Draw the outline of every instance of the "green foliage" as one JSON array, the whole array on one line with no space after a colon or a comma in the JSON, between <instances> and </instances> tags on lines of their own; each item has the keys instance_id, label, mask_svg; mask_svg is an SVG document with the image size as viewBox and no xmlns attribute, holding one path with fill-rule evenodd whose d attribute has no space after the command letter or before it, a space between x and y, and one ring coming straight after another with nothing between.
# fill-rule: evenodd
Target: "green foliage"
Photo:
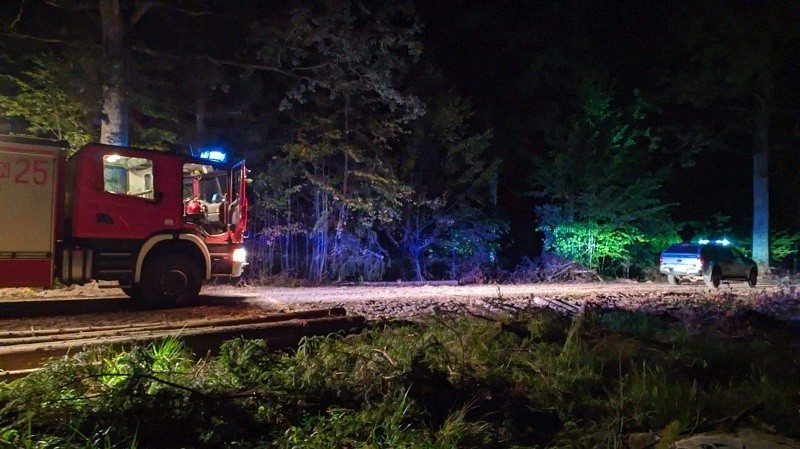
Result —
<instances>
[{"instance_id":1,"label":"green foliage","mask_svg":"<svg viewBox=\"0 0 800 449\"><path fill-rule=\"evenodd\" d=\"M0 74L0 80L5 84L0 92L8 92L4 95L0 95L0 116L8 118L22 118L27 124L27 130L36 135L68 141L71 150L76 150L91 140L95 135L87 122L90 112L85 105L71 97L57 80L57 75L63 68L58 60L52 59L31 60L31 67L18 75Z\"/></svg>"},{"instance_id":2,"label":"green foliage","mask_svg":"<svg viewBox=\"0 0 800 449\"><path fill-rule=\"evenodd\" d=\"M636 201L646 201L650 198L640 196L639 192L650 193L656 188L653 184L659 180L652 175L642 176L642 168L650 153L658 149L658 140L643 123L647 104L637 95L629 106L621 107L613 104L613 95L596 86L588 85L576 101L574 114L568 118L563 126L554 129L547 135L550 148L545 157L537 160L537 168L533 181L540 188L536 192L537 196L565 203L567 215L587 211L579 208L579 196L584 194L590 203L594 195L625 195ZM617 192L607 194L603 190L610 187L617 188Z\"/></svg>"},{"instance_id":3,"label":"green foliage","mask_svg":"<svg viewBox=\"0 0 800 449\"><path fill-rule=\"evenodd\" d=\"M770 259L779 263L783 261L788 257L798 253L798 243L800 243L800 234L796 233L790 234L788 230L781 230L773 233L770 237Z\"/></svg>"},{"instance_id":4,"label":"green foliage","mask_svg":"<svg viewBox=\"0 0 800 449\"><path fill-rule=\"evenodd\" d=\"M660 440L656 443L655 449L669 449L672 444L679 440L679 436L681 428L681 425L679 421L672 421L666 426L662 432L662 436Z\"/></svg>"},{"instance_id":5,"label":"green foliage","mask_svg":"<svg viewBox=\"0 0 800 449\"><path fill-rule=\"evenodd\" d=\"M561 256L575 261L587 267L600 268L606 259L615 260L626 260L629 255L628 248L634 244L642 240L643 236L637 234L635 229L622 229L590 222L583 223L564 223L553 226L544 226L537 229L547 234L546 247Z\"/></svg>"},{"instance_id":6,"label":"green foliage","mask_svg":"<svg viewBox=\"0 0 800 449\"><path fill-rule=\"evenodd\" d=\"M717 334L717 325L686 328L676 320L622 312L586 314L573 319L545 310L535 313L478 318L434 318L418 324L389 323L358 335L305 338L293 353L271 351L264 341L230 340L223 345L215 358L195 359L175 338L121 352L108 348L82 353L53 363L26 378L0 384L0 447L156 447L373 448L377 447L450 448L572 447L576 448L621 447L627 433L664 429L663 438L673 442L690 427L698 432L752 404L768 404L753 416L789 436L796 434L795 368L789 347L780 348L758 339L733 339Z\"/></svg>"},{"instance_id":7,"label":"green foliage","mask_svg":"<svg viewBox=\"0 0 800 449\"><path fill-rule=\"evenodd\" d=\"M781 263L788 257L798 253L798 243L800 243L800 233L791 234L788 230L779 230L770 233L769 242L770 260L774 263ZM749 257L752 257L752 238L744 238L738 242L741 250Z\"/></svg>"},{"instance_id":8,"label":"green foliage","mask_svg":"<svg viewBox=\"0 0 800 449\"><path fill-rule=\"evenodd\" d=\"M419 61L421 28L410 2L365 9L349 2L326 2L315 8L303 6L294 9L280 26L285 32L275 33L266 26L256 31L256 41L263 46L259 58L265 63L280 65L286 72L298 75L282 79L280 85L286 89L279 110L294 124L266 169L253 186L260 211L256 214L263 223L255 253L260 259L253 267L271 274L281 270L319 283L333 279L379 280L391 269L392 278L454 277L492 263L504 225L487 210L498 163L488 156L492 132L475 130L467 124L472 116L471 105L429 70L416 80L407 78Z\"/></svg>"},{"instance_id":9,"label":"green foliage","mask_svg":"<svg viewBox=\"0 0 800 449\"><path fill-rule=\"evenodd\" d=\"M571 260L575 261L584 266L612 272L621 266L633 266L646 267L652 263L653 255L669 245L680 241L674 229L670 227L670 222L653 224L652 222L621 224L616 225L588 220L580 222L570 221L564 219L559 208L551 206L541 206L536 208L541 224L537 229L545 234L545 249Z\"/></svg>"},{"instance_id":10,"label":"green foliage","mask_svg":"<svg viewBox=\"0 0 800 449\"><path fill-rule=\"evenodd\" d=\"M51 449L74 448L97 449L134 449L138 447L138 443L135 437L116 442L111 438L112 429L101 429L93 434L85 435L76 430L73 435L62 437L51 435L37 435L32 433L30 424L26 429L21 430L13 429L7 429L0 434L0 447L20 449Z\"/></svg>"},{"instance_id":11,"label":"green foliage","mask_svg":"<svg viewBox=\"0 0 800 449\"><path fill-rule=\"evenodd\" d=\"M151 149L155 149L163 151L169 150L171 146L177 143L177 136L175 132L165 129L161 129L153 127L148 128L139 130L140 129L135 130L131 139L130 145L136 147Z\"/></svg>"}]
</instances>

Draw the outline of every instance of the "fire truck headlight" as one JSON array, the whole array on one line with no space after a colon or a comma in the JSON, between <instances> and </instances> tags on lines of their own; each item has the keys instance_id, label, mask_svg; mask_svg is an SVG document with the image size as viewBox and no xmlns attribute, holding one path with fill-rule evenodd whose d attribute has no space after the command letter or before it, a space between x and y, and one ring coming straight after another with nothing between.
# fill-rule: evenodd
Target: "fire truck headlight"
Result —
<instances>
[{"instance_id":1,"label":"fire truck headlight","mask_svg":"<svg viewBox=\"0 0 800 449\"><path fill-rule=\"evenodd\" d=\"M246 250L243 248L238 248L233 251L232 256L232 261L234 262L245 263L246 261L246 255L247 257Z\"/></svg>"}]
</instances>

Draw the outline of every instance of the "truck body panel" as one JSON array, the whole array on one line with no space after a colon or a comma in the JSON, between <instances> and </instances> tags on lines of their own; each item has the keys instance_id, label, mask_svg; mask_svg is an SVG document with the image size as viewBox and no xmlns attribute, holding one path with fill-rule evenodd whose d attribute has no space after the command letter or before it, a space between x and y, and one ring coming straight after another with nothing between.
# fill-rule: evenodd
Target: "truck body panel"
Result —
<instances>
[{"instance_id":1,"label":"truck body panel","mask_svg":"<svg viewBox=\"0 0 800 449\"><path fill-rule=\"evenodd\" d=\"M61 229L61 199L58 188L63 167L63 151L59 147L37 144L25 139L15 138L6 138L0 142L0 220L0 287L47 287L52 285L57 234Z\"/></svg>"}]
</instances>

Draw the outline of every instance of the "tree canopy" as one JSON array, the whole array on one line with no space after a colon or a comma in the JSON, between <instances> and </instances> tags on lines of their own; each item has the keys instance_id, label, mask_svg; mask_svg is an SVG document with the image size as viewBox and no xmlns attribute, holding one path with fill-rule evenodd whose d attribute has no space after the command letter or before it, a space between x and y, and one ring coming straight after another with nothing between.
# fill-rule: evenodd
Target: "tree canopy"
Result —
<instances>
[{"instance_id":1,"label":"tree canopy","mask_svg":"<svg viewBox=\"0 0 800 449\"><path fill-rule=\"evenodd\" d=\"M780 245L770 261L792 257L800 210L797 141L797 91L793 84L798 69L797 6L790 2L738 5L714 0L693 4L609 4L591 9L585 1L518 3L511 9L500 5L414 2L376 3L348 0L284 3L204 1L144 2L133 0L12 0L0 8L0 131L68 140L73 151L92 139L168 151L186 151L210 144L230 146L252 169L251 275L264 278L293 278L317 281L448 278L478 280L513 270L522 259L550 251L616 276L644 276L663 246L680 238L691 238L714 215L728 217L730 226L704 229L708 233L730 232L753 245L753 255L763 264L770 262L768 236Z\"/></svg>"}]
</instances>

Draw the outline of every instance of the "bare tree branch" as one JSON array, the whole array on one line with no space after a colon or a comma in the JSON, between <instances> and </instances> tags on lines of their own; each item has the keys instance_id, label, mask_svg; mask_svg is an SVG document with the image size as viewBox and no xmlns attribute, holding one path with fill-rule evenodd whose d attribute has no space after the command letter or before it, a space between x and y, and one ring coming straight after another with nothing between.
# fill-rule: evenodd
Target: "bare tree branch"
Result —
<instances>
[{"instance_id":1,"label":"bare tree branch","mask_svg":"<svg viewBox=\"0 0 800 449\"><path fill-rule=\"evenodd\" d=\"M154 5L155 7L155 2L145 2L138 7L134 12L131 17L130 22L131 26L132 26L139 22Z\"/></svg>"},{"instance_id":2,"label":"bare tree branch","mask_svg":"<svg viewBox=\"0 0 800 449\"><path fill-rule=\"evenodd\" d=\"M12 22L8 28L13 29L20 20L24 9L25 4L25 0L21 0L20 7L18 13L16 17Z\"/></svg>"},{"instance_id":3,"label":"bare tree branch","mask_svg":"<svg viewBox=\"0 0 800 449\"><path fill-rule=\"evenodd\" d=\"M160 2L154 1L149 1L140 5L131 17L131 25L134 25L146 15L148 11L154 8L161 8L170 10L194 17L207 16L230 17L222 14L214 13L207 11L191 10Z\"/></svg>"},{"instance_id":4,"label":"bare tree branch","mask_svg":"<svg viewBox=\"0 0 800 449\"><path fill-rule=\"evenodd\" d=\"M295 73L296 72L302 70L311 70L311 68L293 68L288 70L275 66L251 63L245 63L234 61L215 58L209 55L201 55L200 57L216 65L223 65L270 72L282 74L292 78L312 81L313 78Z\"/></svg>"},{"instance_id":5,"label":"bare tree branch","mask_svg":"<svg viewBox=\"0 0 800 449\"><path fill-rule=\"evenodd\" d=\"M93 48L102 48L98 45L95 45L83 43L76 43L61 39L55 38L51 38L15 33L0 33L0 36L8 37L16 39L24 39L47 43L51 43L64 45L72 47L80 47L84 48L88 47Z\"/></svg>"},{"instance_id":6,"label":"bare tree branch","mask_svg":"<svg viewBox=\"0 0 800 449\"><path fill-rule=\"evenodd\" d=\"M81 4L75 5L74 3L67 5L65 1L63 3L52 0L43 0L44 3L53 7L66 10L77 11L81 11L94 10L95 8L88 4Z\"/></svg>"},{"instance_id":7,"label":"bare tree branch","mask_svg":"<svg viewBox=\"0 0 800 449\"><path fill-rule=\"evenodd\" d=\"M296 72L315 70L330 65L326 63L314 66L302 67L296 67L289 69L285 69L277 66L220 59L206 54L194 56L195 58L206 60L217 66L229 66L276 73L282 74L292 78L310 81L315 80L311 77L303 75ZM150 56L178 61L187 59L185 57L156 51L146 47L138 46L133 46L133 50Z\"/></svg>"}]
</instances>

